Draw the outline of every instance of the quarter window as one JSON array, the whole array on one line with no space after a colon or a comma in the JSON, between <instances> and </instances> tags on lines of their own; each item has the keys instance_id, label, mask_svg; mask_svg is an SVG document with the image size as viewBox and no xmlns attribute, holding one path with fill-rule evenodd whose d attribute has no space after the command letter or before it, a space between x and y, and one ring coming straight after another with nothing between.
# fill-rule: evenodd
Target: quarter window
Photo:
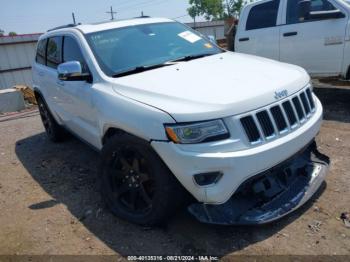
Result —
<instances>
[{"instance_id":1,"label":"quarter window","mask_svg":"<svg viewBox=\"0 0 350 262\"><path fill-rule=\"evenodd\" d=\"M65 36L64 38L63 49L63 62L75 61L79 61L81 64L83 73L88 73L88 69L87 65L83 56L80 48L77 42L74 38L69 36Z\"/></svg>"},{"instance_id":2,"label":"quarter window","mask_svg":"<svg viewBox=\"0 0 350 262\"><path fill-rule=\"evenodd\" d=\"M302 15L302 12L299 12L299 3L303 1L301 0L297 0L299 1L293 0L289 0L287 6L287 24L292 24L297 23L314 20L315 19L310 19L309 17ZM310 12L321 11L329 11L336 10L336 9L329 1L325 0L311 0L310 7Z\"/></svg>"},{"instance_id":3,"label":"quarter window","mask_svg":"<svg viewBox=\"0 0 350 262\"><path fill-rule=\"evenodd\" d=\"M253 7L251 9L249 13L246 26L246 30L250 30L264 28L272 27L276 26L278 12L279 4L280 0L273 0L275 1L271 1L260 4Z\"/></svg>"},{"instance_id":4,"label":"quarter window","mask_svg":"<svg viewBox=\"0 0 350 262\"><path fill-rule=\"evenodd\" d=\"M37 47L36 60L37 63L44 65L46 64L46 49L47 39L42 39L44 40L40 40Z\"/></svg>"},{"instance_id":5,"label":"quarter window","mask_svg":"<svg viewBox=\"0 0 350 262\"><path fill-rule=\"evenodd\" d=\"M53 38L49 38L47 46L47 66L56 69L59 64L62 63L62 37L51 37Z\"/></svg>"}]
</instances>

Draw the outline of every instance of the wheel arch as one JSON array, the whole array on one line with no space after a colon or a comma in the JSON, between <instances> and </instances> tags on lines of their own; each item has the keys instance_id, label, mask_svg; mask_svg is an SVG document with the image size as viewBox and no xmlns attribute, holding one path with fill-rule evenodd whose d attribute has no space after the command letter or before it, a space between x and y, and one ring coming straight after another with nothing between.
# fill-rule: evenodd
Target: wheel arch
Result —
<instances>
[{"instance_id":1,"label":"wheel arch","mask_svg":"<svg viewBox=\"0 0 350 262\"><path fill-rule=\"evenodd\" d=\"M39 89L35 87L33 91L36 99L41 98L46 104L46 102L42 93Z\"/></svg>"},{"instance_id":2,"label":"wheel arch","mask_svg":"<svg viewBox=\"0 0 350 262\"><path fill-rule=\"evenodd\" d=\"M104 146L109 139L115 135L124 134L131 136L144 141L144 142L149 143L152 141L150 140L145 138L134 134L118 127L114 126L110 126L110 127L105 128L105 130L102 137L102 146Z\"/></svg>"}]
</instances>

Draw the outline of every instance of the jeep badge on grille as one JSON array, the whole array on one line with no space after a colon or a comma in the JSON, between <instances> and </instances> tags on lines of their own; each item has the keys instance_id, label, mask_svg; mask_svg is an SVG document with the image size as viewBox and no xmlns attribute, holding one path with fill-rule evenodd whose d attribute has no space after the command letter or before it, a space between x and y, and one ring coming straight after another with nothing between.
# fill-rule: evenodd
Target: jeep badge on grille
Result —
<instances>
[{"instance_id":1,"label":"jeep badge on grille","mask_svg":"<svg viewBox=\"0 0 350 262\"><path fill-rule=\"evenodd\" d=\"M277 90L275 93L275 99L278 100L288 96L288 92L287 90L283 90L278 92Z\"/></svg>"}]
</instances>

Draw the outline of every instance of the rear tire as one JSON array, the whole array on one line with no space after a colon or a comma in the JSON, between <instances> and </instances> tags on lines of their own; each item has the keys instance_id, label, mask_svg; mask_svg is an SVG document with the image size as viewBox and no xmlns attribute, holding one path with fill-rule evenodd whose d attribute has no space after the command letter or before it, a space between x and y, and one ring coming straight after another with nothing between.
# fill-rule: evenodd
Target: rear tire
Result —
<instances>
[{"instance_id":1,"label":"rear tire","mask_svg":"<svg viewBox=\"0 0 350 262\"><path fill-rule=\"evenodd\" d=\"M103 199L113 214L121 218L137 224L146 225L154 225L161 224L175 212L177 208L182 205L186 194L185 190L151 147L148 142L127 134L119 134L111 137L106 143L102 150L102 158L100 172L101 191Z\"/></svg>"},{"instance_id":2,"label":"rear tire","mask_svg":"<svg viewBox=\"0 0 350 262\"><path fill-rule=\"evenodd\" d=\"M53 117L43 99L39 96L38 98L37 96L37 101L41 118L47 135L51 141L56 143L62 141L65 135L65 131L56 121Z\"/></svg>"}]
</instances>

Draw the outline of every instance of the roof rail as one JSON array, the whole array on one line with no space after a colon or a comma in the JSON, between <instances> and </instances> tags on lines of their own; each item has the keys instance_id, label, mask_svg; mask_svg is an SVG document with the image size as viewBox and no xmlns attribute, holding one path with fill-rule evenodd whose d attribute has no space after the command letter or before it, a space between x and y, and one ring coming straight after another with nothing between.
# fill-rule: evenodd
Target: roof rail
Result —
<instances>
[{"instance_id":1,"label":"roof rail","mask_svg":"<svg viewBox=\"0 0 350 262\"><path fill-rule=\"evenodd\" d=\"M79 25L81 25L81 23L77 23L79 24L69 24L60 26L47 30L47 32L48 32L60 29L66 28L70 28L75 27Z\"/></svg>"}]
</instances>

